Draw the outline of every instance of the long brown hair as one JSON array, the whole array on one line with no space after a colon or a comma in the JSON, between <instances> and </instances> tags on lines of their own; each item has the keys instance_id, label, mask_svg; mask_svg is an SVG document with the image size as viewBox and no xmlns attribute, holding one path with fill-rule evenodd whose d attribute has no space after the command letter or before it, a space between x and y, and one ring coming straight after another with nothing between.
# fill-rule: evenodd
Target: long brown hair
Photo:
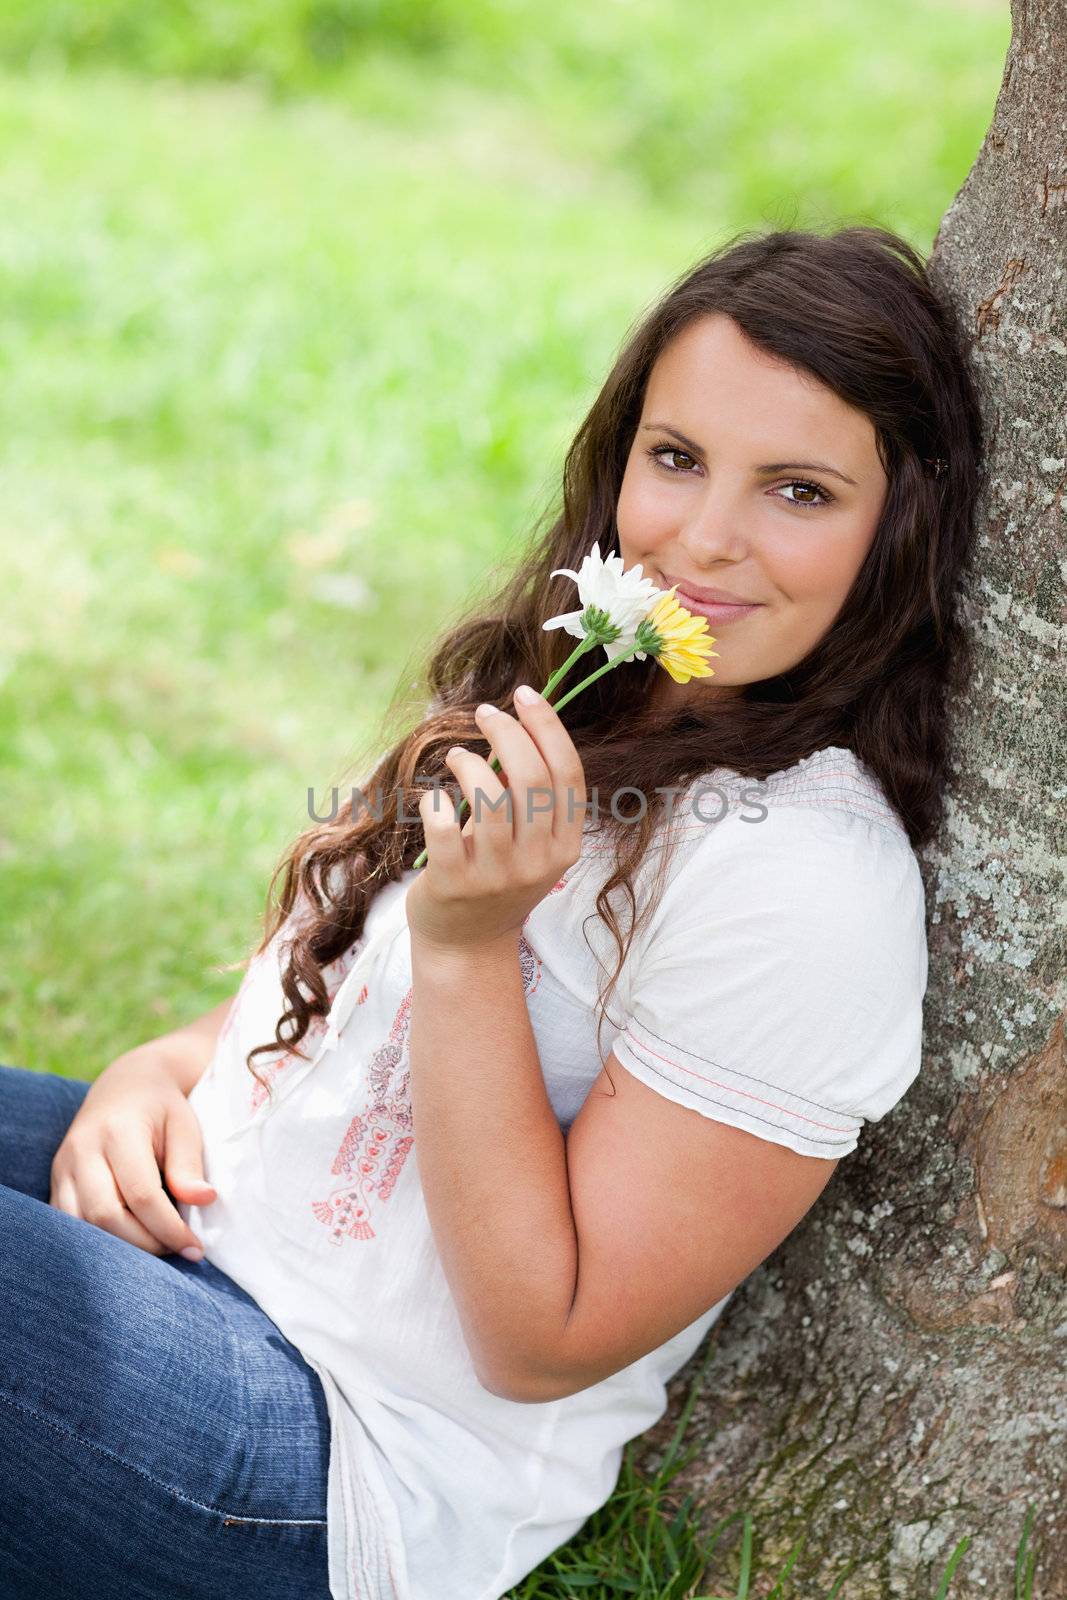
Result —
<instances>
[{"instance_id":1,"label":"long brown hair","mask_svg":"<svg viewBox=\"0 0 1067 1600\"><path fill-rule=\"evenodd\" d=\"M429 711L382 755L361 789L392 803L349 806L298 836L271 876L260 954L292 912L293 927L282 985L287 1004L272 1040L248 1052L247 1065L262 1051L295 1052L312 1019L329 1011L324 971L360 937L375 892L409 868L424 846L417 799L434 780L458 798L459 790L442 756L456 742L490 751L472 715L483 700L507 708L520 681L540 687L573 649L574 637L541 626L548 617L576 608L574 582L551 570L577 567L596 539L603 555L619 551L614 511L651 369L670 340L696 318L725 312L754 344L811 375L871 419L889 488L873 544L838 617L806 657L782 675L746 685L724 715L692 705L667 717L645 705L656 664L632 661L607 673L562 712L582 760L589 792L605 796L625 786L648 799L638 821L621 805L598 817L615 859L595 902L619 949L613 986L636 928L633 880L664 808L656 790L690 783L720 766L758 781L831 744L849 748L872 770L917 848L940 827L949 755L949 704L968 682L973 658L959 603L973 553L976 512L986 465L982 422L964 334L912 245L887 229L854 225L826 235L800 230L746 231L728 240L676 281L630 333L565 456L561 507L492 597L434 643L422 680L432 696ZM631 910L625 940L612 902L618 889Z\"/></svg>"}]
</instances>

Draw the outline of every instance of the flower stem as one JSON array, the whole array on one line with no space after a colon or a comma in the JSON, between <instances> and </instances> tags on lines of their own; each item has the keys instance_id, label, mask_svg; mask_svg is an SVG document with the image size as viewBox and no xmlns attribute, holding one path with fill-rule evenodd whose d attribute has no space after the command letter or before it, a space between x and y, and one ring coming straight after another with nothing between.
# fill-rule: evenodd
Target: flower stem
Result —
<instances>
[{"instance_id":1,"label":"flower stem","mask_svg":"<svg viewBox=\"0 0 1067 1600\"><path fill-rule=\"evenodd\" d=\"M558 711L592 683L619 664L632 658L639 646L635 643L631 649L620 653L576 685L554 703L554 709Z\"/></svg>"},{"instance_id":2,"label":"flower stem","mask_svg":"<svg viewBox=\"0 0 1067 1600\"><path fill-rule=\"evenodd\" d=\"M549 699L552 691L579 658L593 648L600 642L595 635L586 634L567 659L551 676L541 692L544 698Z\"/></svg>"}]
</instances>

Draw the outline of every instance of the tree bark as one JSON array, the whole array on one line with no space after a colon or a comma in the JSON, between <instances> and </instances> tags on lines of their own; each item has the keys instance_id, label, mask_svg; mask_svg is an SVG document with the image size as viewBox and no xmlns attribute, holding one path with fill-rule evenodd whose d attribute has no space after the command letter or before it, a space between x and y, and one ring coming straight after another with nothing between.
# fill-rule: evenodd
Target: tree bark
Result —
<instances>
[{"instance_id":1,"label":"tree bark","mask_svg":"<svg viewBox=\"0 0 1067 1600\"><path fill-rule=\"evenodd\" d=\"M931 256L931 275L960 311L989 432L989 472L967 614L976 642L976 674L966 702L955 708L955 755L944 829L920 856L927 893L930 962L922 1074L892 1116L868 1130L804 1222L740 1289L710 1336L715 1343L687 1438L701 1439L701 1456L674 1484L696 1492L707 1529L739 1507L752 1509L759 1572L776 1575L797 1538L807 1535L785 1593L821 1600L848 1561L847 1600L932 1599L952 1553L966 1535L971 1542L947 1590L951 1600L1015 1600L1015 1555L1032 1502L1035 1600L1067 1600L1067 1091L1064 1033L1067 960L1064 819L1067 815L1064 602L1067 455L1067 0L1013 0L1013 34L992 123L970 174L942 220ZM637 1464L655 1467L705 1349L677 1376L667 1417L642 1440ZM736 1593L738 1528L711 1563L705 1593Z\"/></svg>"}]
</instances>

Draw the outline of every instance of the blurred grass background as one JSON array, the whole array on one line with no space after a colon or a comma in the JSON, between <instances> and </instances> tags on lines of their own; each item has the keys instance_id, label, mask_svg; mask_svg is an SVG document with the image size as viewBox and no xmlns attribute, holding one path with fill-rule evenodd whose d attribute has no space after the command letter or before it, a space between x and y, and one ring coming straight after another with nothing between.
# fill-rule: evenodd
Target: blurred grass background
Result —
<instances>
[{"instance_id":1,"label":"blurred grass background","mask_svg":"<svg viewBox=\"0 0 1067 1600\"><path fill-rule=\"evenodd\" d=\"M149 7L126 0L0 0L0 894L0 1061L91 1079L120 1051L194 1017L236 990L240 974L218 972L256 939L270 870L307 818L308 787L319 797L371 749L389 695L410 680L434 634L481 593L556 495L564 452L629 327L676 275L738 228L883 222L926 250L988 127L1011 31L1007 0L768 2L749 11L696 0L588 0L582 8L519 0L175 0Z\"/></svg>"}]
</instances>

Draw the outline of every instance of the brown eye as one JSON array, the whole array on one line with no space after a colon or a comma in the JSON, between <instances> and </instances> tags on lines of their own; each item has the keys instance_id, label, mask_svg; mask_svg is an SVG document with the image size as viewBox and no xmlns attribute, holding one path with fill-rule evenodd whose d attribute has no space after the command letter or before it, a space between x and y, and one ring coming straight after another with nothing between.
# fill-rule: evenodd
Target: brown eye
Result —
<instances>
[{"instance_id":1,"label":"brown eye","mask_svg":"<svg viewBox=\"0 0 1067 1600\"><path fill-rule=\"evenodd\" d=\"M818 498L789 499L786 503L804 509L815 509L831 503L833 497L818 484L805 480L793 480L781 486L783 488L803 491Z\"/></svg>"},{"instance_id":2,"label":"brown eye","mask_svg":"<svg viewBox=\"0 0 1067 1600\"><path fill-rule=\"evenodd\" d=\"M677 447L673 447L667 444L654 447L648 452L653 459L668 472L684 474L688 472L687 468L668 464L665 460L661 459L665 456L682 457L687 461L692 463L695 459L687 452Z\"/></svg>"}]
</instances>

